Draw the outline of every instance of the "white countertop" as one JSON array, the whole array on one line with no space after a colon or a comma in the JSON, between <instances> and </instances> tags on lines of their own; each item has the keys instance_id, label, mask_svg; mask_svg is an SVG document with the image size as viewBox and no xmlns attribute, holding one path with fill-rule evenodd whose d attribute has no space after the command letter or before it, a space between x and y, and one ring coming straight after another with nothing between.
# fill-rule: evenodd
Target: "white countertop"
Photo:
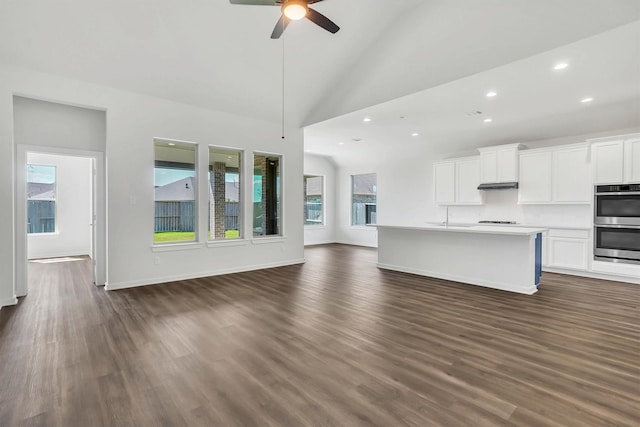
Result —
<instances>
[{"instance_id":1,"label":"white countertop","mask_svg":"<svg viewBox=\"0 0 640 427\"><path fill-rule=\"evenodd\" d=\"M515 226L505 227L490 225L471 225L467 226L463 225L448 225L450 226L432 224L423 226L382 225L377 225L378 228L403 229L421 231L431 231L454 232L464 233L485 234L514 235L533 235L547 231L547 228L540 228Z\"/></svg>"},{"instance_id":2,"label":"white countertop","mask_svg":"<svg viewBox=\"0 0 640 427\"><path fill-rule=\"evenodd\" d=\"M483 225L501 227L510 227L533 228L553 229L568 230L592 230L594 226L574 226L552 225L545 225L524 223L506 224L482 224L475 222L472 223L468 222L449 222L450 226L470 226ZM442 221L426 221L427 226L434 225L442 225Z\"/></svg>"}]
</instances>

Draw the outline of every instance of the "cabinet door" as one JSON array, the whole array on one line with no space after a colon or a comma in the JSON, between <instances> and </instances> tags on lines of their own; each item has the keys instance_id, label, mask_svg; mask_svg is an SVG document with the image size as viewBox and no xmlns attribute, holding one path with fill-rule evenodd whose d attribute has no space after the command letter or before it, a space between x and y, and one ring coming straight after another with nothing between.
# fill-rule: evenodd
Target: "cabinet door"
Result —
<instances>
[{"instance_id":1,"label":"cabinet door","mask_svg":"<svg viewBox=\"0 0 640 427\"><path fill-rule=\"evenodd\" d=\"M497 182L518 182L518 149L515 147L509 147L507 148L502 148L497 150Z\"/></svg>"},{"instance_id":2,"label":"cabinet door","mask_svg":"<svg viewBox=\"0 0 640 427\"><path fill-rule=\"evenodd\" d=\"M456 161L455 166L456 170L455 189L455 202L461 204L482 204L481 192L477 188L480 183L480 158L473 159Z\"/></svg>"},{"instance_id":3,"label":"cabinet door","mask_svg":"<svg viewBox=\"0 0 640 427\"><path fill-rule=\"evenodd\" d=\"M593 143L591 147L592 153L591 153L593 168L593 180L594 184L617 184L622 183L624 178L623 173L623 140L612 141Z\"/></svg>"},{"instance_id":4,"label":"cabinet door","mask_svg":"<svg viewBox=\"0 0 640 427\"><path fill-rule=\"evenodd\" d=\"M590 167L588 159L589 152L587 147L578 147L580 148L564 149L553 152L553 201L563 203L589 203L592 196L592 189Z\"/></svg>"},{"instance_id":5,"label":"cabinet door","mask_svg":"<svg viewBox=\"0 0 640 427\"><path fill-rule=\"evenodd\" d=\"M441 204L453 204L455 201L455 162L443 162L439 163L437 162L433 164L434 170L434 198L436 203Z\"/></svg>"},{"instance_id":6,"label":"cabinet door","mask_svg":"<svg viewBox=\"0 0 640 427\"><path fill-rule=\"evenodd\" d=\"M523 204L532 203L551 203L552 199L552 191L551 187L552 173L552 161L551 152L541 152L537 153L520 153L518 201Z\"/></svg>"},{"instance_id":7,"label":"cabinet door","mask_svg":"<svg viewBox=\"0 0 640 427\"><path fill-rule=\"evenodd\" d=\"M481 167L481 183L494 183L498 182L497 171L497 150L490 150L488 151L483 151L480 153Z\"/></svg>"},{"instance_id":8,"label":"cabinet door","mask_svg":"<svg viewBox=\"0 0 640 427\"><path fill-rule=\"evenodd\" d=\"M548 242L549 238L547 237L545 233L543 233L542 240L542 266L545 267L549 266L549 246Z\"/></svg>"},{"instance_id":9,"label":"cabinet door","mask_svg":"<svg viewBox=\"0 0 640 427\"><path fill-rule=\"evenodd\" d=\"M625 149L624 153L625 161L625 168L626 182L631 183L640 183L640 138L625 140Z\"/></svg>"},{"instance_id":10,"label":"cabinet door","mask_svg":"<svg viewBox=\"0 0 640 427\"><path fill-rule=\"evenodd\" d=\"M547 241L549 252L549 267L553 267L580 270L588 270L588 239L548 237Z\"/></svg>"}]
</instances>

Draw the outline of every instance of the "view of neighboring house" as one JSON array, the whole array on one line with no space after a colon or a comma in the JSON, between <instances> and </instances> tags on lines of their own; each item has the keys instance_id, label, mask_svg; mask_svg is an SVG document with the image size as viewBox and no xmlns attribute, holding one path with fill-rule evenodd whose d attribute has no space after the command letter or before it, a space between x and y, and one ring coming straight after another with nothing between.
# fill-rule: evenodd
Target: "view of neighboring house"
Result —
<instances>
[{"instance_id":1,"label":"view of neighboring house","mask_svg":"<svg viewBox=\"0 0 640 427\"><path fill-rule=\"evenodd\" d=\"M28 200L55 200L55 183L50 183L28 182L27 185L27 194Z\"/></svg>"},{"instance_id":2,"label":"view of neighboring house","mask_svg":"<svg viewBox=\"0 0 640 427\"><path fill-rule=\"evenodd\" d=\"M155 187L155 232L176 231L195 231L195 201L196 197L195 178L187 177L164 185ZM240 189L237 182L225 182L226 222L226 229L237 228L237 206L240 196ZM209 187L210 213L212 219L214 214L212 184L210 183Z\"/></svg>"}]
</instances>

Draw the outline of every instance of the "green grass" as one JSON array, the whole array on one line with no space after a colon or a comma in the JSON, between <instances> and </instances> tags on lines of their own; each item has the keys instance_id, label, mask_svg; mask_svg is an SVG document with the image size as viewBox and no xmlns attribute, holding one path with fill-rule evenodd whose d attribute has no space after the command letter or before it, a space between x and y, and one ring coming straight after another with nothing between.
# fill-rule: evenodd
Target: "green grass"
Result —
<instances>
[{"instance_id":1,"label":"green grass","mask_svg":"<svg viewBox=\"0 0 640 427\"><path fill-rule=\"evenodd\" d=\"M154 243L182 242L191 241L195 241L195 232L159 232L154 234ZM225 234L227 239L232 238L239 238L239 230L227 230Z\"/></svg>"},{"instance_id":2,"label":"green grass","mask_svg":"<svg viewBox=\"0 0 640 427\"><path fill-rule=\"evenodd\" d=\"M227 239L232 238L238 238L239 236L239 230L226 230L225 235Z\"/></svg>"}]
</instances>

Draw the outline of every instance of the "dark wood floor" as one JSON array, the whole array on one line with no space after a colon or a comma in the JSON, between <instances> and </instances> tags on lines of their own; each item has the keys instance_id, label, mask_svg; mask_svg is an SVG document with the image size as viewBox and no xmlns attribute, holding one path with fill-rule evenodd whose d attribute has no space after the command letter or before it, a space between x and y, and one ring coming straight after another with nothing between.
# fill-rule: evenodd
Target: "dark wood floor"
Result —
<instances>
[{"instance_id":1,"label":"dark wood floor","mask_svg":"<svg viewBox=\"0 0 640 427\"><path fill-rule=\"evenodd\" d=\"M30 265L30 293L18 306L0 310L0 426L36 425L57 426L150 426L154 425L251 426L431 426L528 426L637 426L640 418L640 286L544 273L540 291L533 297L376 269L376 250L331 244L306 249L307 264L112 292L91 286L88 261Z\"/></svg>"}]
</instances>

